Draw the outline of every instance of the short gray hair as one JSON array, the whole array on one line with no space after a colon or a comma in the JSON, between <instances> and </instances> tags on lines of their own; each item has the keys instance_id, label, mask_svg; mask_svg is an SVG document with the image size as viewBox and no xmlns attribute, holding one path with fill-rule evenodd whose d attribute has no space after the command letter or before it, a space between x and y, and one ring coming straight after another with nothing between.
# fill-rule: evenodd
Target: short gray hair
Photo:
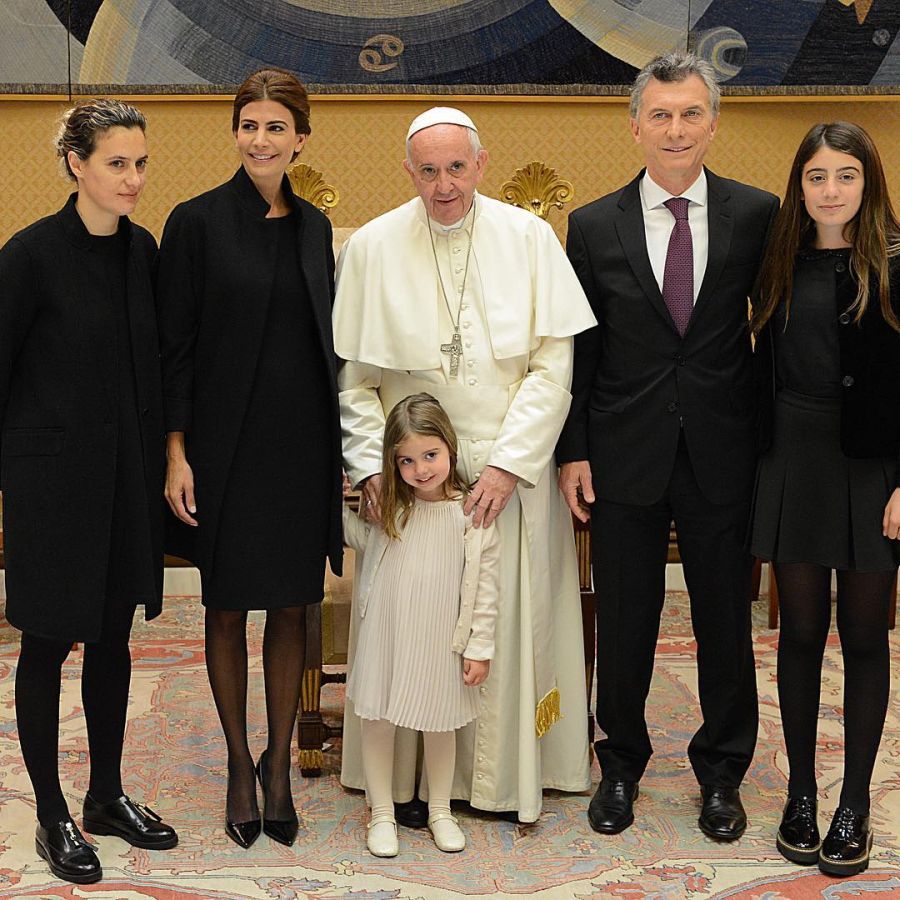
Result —
<instances>
[{"instance_id":1,"label":"short gray hair","mask_svg":"<svg viewBox=\"0 0 900 900\"><path fill-rule=\"evenodd\" d=\"M637 75L631 89L629 114L632 119L638 118L643 91L652 78L665 83L681 82L693 75L698 76L706 85L709 95L710 110L714 119L718 116L720 104L720 91L716 78L715 70L710 63L692 53L684 53L676 51L653 59Z\"/></svg>"},{"instance_id":2,"label":"short gray hair","mask_svg":"<svg viewBox=\"0 0 900 900\"><path fill-rule=\"evenodd\" d=\"M459 125L456 127L461 127L465 128L469 138L473 153L476 157L480 151L484 149L482 145L477 131L467 126ZM415 135L421 132L415 132L406 142L406 158L411 167L413 164L410 151L411 141Z\"/></svg>"},{"instance_id":3,"label":"short gray hair","mask_svg":"<svg viewBox=\"0 0 900 900\"><path fill-rule=\"evenodd\" d=\"M99 98L80 102L63 114L54 143L55 150L60 161L60 171L62 175L75 180L67 158L69 151L74 152L79 159L86 160L94 151L98 135L106 132L113 127L138 128L145 132L147 124L143 113L135 107L118 100L106 98Z\"/></svg>"}]
</instances>

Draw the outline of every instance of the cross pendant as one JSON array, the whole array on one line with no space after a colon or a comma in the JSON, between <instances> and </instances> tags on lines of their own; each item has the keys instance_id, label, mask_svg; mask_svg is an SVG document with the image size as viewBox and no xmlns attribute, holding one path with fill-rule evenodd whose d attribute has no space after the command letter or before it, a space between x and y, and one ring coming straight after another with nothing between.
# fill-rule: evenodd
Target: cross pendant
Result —
<instances>
[{"instance_id":1,"label":"cross pendant","mask_svg":"<svg viewBox=\"0 0 900 900\"><path fill-rule=\"evenodd\" d=\"M451 341L448 343L441 344L440 348L443 353L449 354L450 358L449 374L451 378L456 378L458 374L460 357L462 353L462 347L461 336L458 332L454 332Z\"/></svg>"}]
</instances>

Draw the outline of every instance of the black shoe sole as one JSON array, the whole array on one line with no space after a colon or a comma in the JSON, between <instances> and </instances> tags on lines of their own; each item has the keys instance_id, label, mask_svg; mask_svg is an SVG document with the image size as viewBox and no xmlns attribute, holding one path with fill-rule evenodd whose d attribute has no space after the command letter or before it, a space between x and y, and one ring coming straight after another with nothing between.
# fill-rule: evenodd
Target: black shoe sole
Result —
<instances>
[{"instance_id":1,"label":"black shoe sole","mask_svg":"<svg viewBox=\"0 0 900 900\"><path fill-rule=\"evenodd\" d=\"M100 881L102 877L102 867L98 872L84 875L69 874L59 869L52 861L49 855L38 841L35 841L35 848L38 855L45 860L52 874L59 879L78 884L91 884Z\"/></svg>"},{"instance_id":2,"label":"black shoe sole","mask_svg":"<svg viewBox=\"0 0 900 900\"><path fill-rule=\"evenodd\" d=\"M616 824L615 826L601 825L599 826L594 823L589 812L588 817L589 823L593 831L601 834L612 835L618 834L630 827L634 823L635 819L633 813L625 820Z\"/></svg>"},{"instance_id":3,"label":"black shoe sole","mask_svg":"<svg viewBox=\"0 0 900 900\"><path fill-rule=\"evenodd\" d=\"M779 852L785 859L800 865L812 865L818 862L820 853L821 842L814 848L799 848L784 841L779 831L776 837L776 847Z\"/></svg>"},{"instance_id":4,"label":"black shoe sole","mask_svg":"<svg viewBox=\"0 0 900 900\"><path fill-rule=\"evenodd\" d=\"M83 830L94 835L105 836L115 836L140 849L163 850L174 848L178 842L178 835L159 841L145 841L129 833L111 826L92 821L87 819L83 819Z\"/></svg>"},{"instance_id":5,"label":"black shoe sole","mask_svg":"<svg viewBox=\"0 0 900 900\"><path fill-rule=\"evenodd\" d=\"M864 856L851 860L844 861L834 860L819 854L818 865L821 872L834 877L849 877L859 874L868 868L873 839L872 833L870 832Z\"/></svg>"},{"instance_id":6,"label":"black shoe sole","mask_svg":"<svg viewBox=\"0 0 900 900\"><path fill-rule=\"evenodd\" d=\"M698 826L702 833L713 840L724 842L732 842L742 837L746 829L746 825L738 831L721 832L708 828L704 823L702 819L698 819Z\"/></svg>"}]
</instances>

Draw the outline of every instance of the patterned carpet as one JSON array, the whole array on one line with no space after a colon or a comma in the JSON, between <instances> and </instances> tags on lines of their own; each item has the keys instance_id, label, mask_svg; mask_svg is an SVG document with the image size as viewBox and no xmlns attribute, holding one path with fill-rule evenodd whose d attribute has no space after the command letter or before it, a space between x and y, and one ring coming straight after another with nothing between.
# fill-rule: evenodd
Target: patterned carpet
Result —
<instances>
[{"instance_id":1,"label":"patterned carpet","mask_svg":"<svg viewBox=\"0 0 900 900\"><path fill-rule=\"evenodd\" d=\"M564 898L773 898L900 896L900 688L892 690L890 715L875 775L873 819L876 838L872 868L861 877L840 882L786 863L774 850L773 838L785 790L785 766L774 683L776 633L766 629L763 603L755 611L758 681L761 693L760 745L743 793L751 826L737 844L716 844L695 828L700 803L684 750L697 720L696 683L684 594L669 594L649 717L657 752L642 783L635 826L617 837L605 838L590 831L585 814L589 796L548 793L541 821L529 827L460 809L470 848L455 857L439 853L426 833L401 830L401 854L394 859L376 860L364 850L365 806L361 794L342 790L337 779L340 743L327 753L324 777L307 781L296 772L295 796L302 823L298 844L288 850L263 836L249 852L228 841L221 827L224 801L224 747L204 672L200 607L194 598L170 598L162 618L136 627L133 647L135 662L126 752L126 791L151 805L178 829L181 841L175 850L154 853L133 848L113 837L96 838L105 874L101 883L81 888L55 881L33 851L34 805L16 740L13 695L17 634L0 618L0 897L85 898L270 898L274 900L402 900L464 896ZM86 742L79 691L80 653L73 653L64 669L60 761L64 788L77 821L87 781ZM819 761L822 824L826 826L840 790L841 678L836 636L832 636L826 660ZM253 666L250 723L254 753L262 749L263 710L259 664ZM326 715L338 715L343 689L329 685L322 691ZM260 620L251 620L253 658L259 660ZM891 635L893 658L900 654L900 631Z\"/></svg>"}]
</instances>

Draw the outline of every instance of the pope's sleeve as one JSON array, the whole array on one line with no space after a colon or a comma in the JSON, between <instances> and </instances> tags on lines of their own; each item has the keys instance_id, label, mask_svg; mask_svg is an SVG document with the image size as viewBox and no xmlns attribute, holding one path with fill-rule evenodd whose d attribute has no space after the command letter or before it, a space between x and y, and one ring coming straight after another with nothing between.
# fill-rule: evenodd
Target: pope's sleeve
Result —
<instances>
[{"instance_id":1,"label":"pope's sleeve","mask_svg":"<svg viewBox=\"0 0 900 900\"><path fill-rule=\"evenodd\" d=\"M572 375L573 341L571 337L556 338L544 337L530 355L527 375L522 382L508 410L487 463L510 472L529 485L537 483L553 454L556 443L570 406L571 398L569 390Z\"/></svg>"},{"instance_id":2,"label":"pope's sleeve","mask_svg":"<svg viewBox=\"0 0 900 900\"><path fill-rule=\"evenodd\" d=\"M494 657L494 637L499 587L500 549L500 541L496 526L492 526L483 530L481 556L477 589L473 610L470 636L463 654L465 658L476 660L488 660Z\"/></svg>"},{"instance_id":3,"label":"pope's sleeve","mask_svg":"<svg viewBox=\"0 0 900 900\"><path fill-rule=\"evenodd\" d=\"M378 393L381 381L381 369L375 366L348 361L343 364L338 374L338 381L344 467L355 488L367 477L381 472L382 462L382 442L385 420L382 406Z\"/></svg>"}]
</instances>

